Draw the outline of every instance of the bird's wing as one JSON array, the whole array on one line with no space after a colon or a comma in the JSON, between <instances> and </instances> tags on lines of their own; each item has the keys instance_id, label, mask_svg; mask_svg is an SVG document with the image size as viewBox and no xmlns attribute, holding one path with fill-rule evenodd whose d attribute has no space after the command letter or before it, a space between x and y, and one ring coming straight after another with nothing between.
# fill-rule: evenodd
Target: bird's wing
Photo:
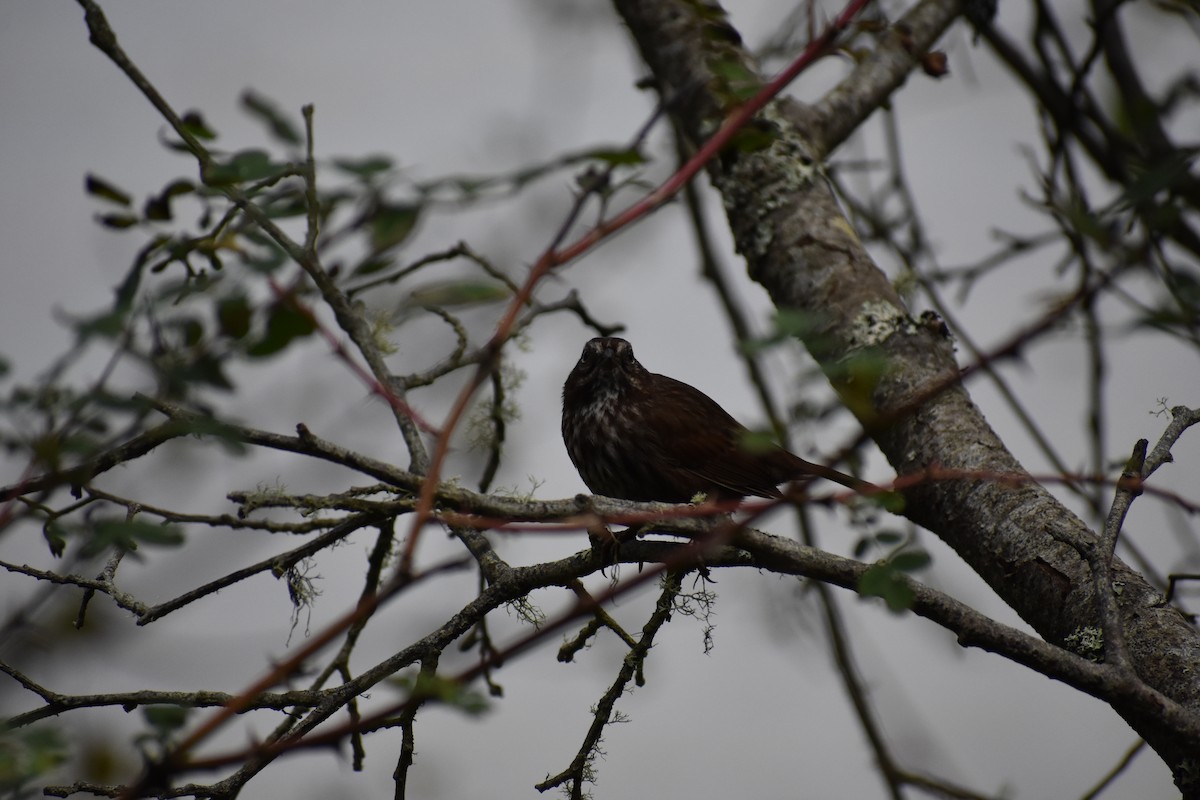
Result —
<instances>
[{"instance_id":1,"label":"bird's wing","mask_svg":"<svg viewBox=\"0 0 1200 800\"><path fill-rule=\"evenodd\" d=\"M769 497L779 496L777 485L790 477L773 456L760 450L747 449L745 441L750 432L706 395L690 386L668 378L671 384L659 384L671 397L671 405L678 413L657 420L644 446L664 463L695 478L695 491L720 491L740 497L750 495ZM708 430L698 430L696 426L708 424ZM773 446L769 453L784 452Z\"/></svg>"}]
</instances>

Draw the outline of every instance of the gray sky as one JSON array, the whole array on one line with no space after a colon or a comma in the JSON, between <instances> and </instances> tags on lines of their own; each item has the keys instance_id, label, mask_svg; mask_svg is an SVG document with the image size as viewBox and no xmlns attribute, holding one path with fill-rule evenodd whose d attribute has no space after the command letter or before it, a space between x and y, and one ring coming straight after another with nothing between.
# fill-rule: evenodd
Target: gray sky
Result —
<instances>
[{"instance_id":1,"label":"gray sky","mask_svg":"<svg viewBox=\"0 0 1200 800\"><path fill-rule=\"evenodd\" d=\"M653 100L631 85L643 72L621 27L602 3L553 22L537 2L342 2L261 0L110 0L104 6L123 46L176 109L200 108L230 149L264 145L262 130L237 109L238 95L250 86L291 110L314 103L318 157L388 153L418 178L509 169L570 150L627 141L645 119ZM816 617L790 580L747 573L718 575L715 650L702 656L702 626L681 618L665 629L647 666L648 684L618 704L632 722L609 729L596 797L881 797L879 781L830 663ZM100 205L83 194L83 175L93 171L142 197L195 168L157 143L164 124L124 77L89 44L78 5L65 0L0 4L0 239L3 243L0 346L22 380L35 374L71 342L54 314L93 310L107 302L141 240L91 223ZM1136 737L1108 707L993 656L959 650L949 634L913 617L898 617L843 593L865 679L904 765L994 792L1009 786L1017 797L1078 797L1112 765ZM896 99L910 178L945 265L977 260L992 249L991 230L1045 228L1016 195L1033 180L1017 146L1036 136L1027 102L960 28L946 39L952 75L939 82L915 75ZM605 637L570 666L556 663L553 642L507 666L498 676L507 692L481 720L437 708L421 714L411 797L518 797L569 763L589 724L588 710L615 677L623 648ZM600 320L624 322L643 364L700 386L748 424L761 421L711 294L696 278L697 262L679 208L668 208L571 267L542 290L549 301L577 287ZM238 690L287 650L288 605L284 586L266 577L222 593L181 618L137 629L126 615L93 603L93 619L121 637L99 660L88 643L59 643L42 675L59 692L114 691L143 687ZM316 343L271 369L267 380L244 372L245 394L223 408L241 420L285 433L301 420L325 437L406 464L383 409ZM501 485L551 499L583 490L558 437L558 390L589 333L566 316L542 320L516 362L527 373ZM345 474L269 453L233 463L211 449L162 448L173 477L149 485L135 468L111 477L112 485L191 509L228 510L227 491L278 483L298 492L342 487ZM517 276L535 259L570 202L570 175L562 173L519 202L427 221L406 255L441 249L463 238ZM1195 405L1200 371L1173 367L1176 356L1131 337L1116 353L1109 436L1116 457L1140 437L1156 438L1165 422L1149 415L1158 397ZM1085 468L1080 405L1084 366L1076 344L1039 346L1007 374L1071 464ZM399 734L369 739L367 773L358 775L331 753L290 759L265 772L242 797L379 797L389 793ZM122 567L130 590L158 601L292 544L194 531L188 548ZM959 312L985 345L1037 316L1050 294L1052 263L1026 263L977 289ZM469 599L474 582L461 577L402 599L371 624L358 669L427 631ZM369 539L360 538L320 559L322 597L312 617L313 630L353 603ZM1018 621L950 551L925 537L936 563L926 579L1005 621ZM972 393L1019 457L1035 472L1045 467L990 388L978 382ZM1162 762L1145 753L1113 796L1166 797L1174 791ZM1168 535L1161 506L1142 499L1130 526L1159 538L1143 543L1174 567L1184 564ZM585 546L581 536L557 540L528 537L500 543L503 554L522 564ZM735 2L729 8L748 42L758 41L781 20L774 3ZM718 205L709 198L709 214L726 248L725 264L764 327L770 306L729 250ZM1168 70L1193 43L1186 32L1136 28ZM0 559L50 565L35 530L0 542ZM800 454L835 450L848 428L800 431ZM792 89L805 100L845 70L830 60ZM615 612L627 625L641 627L653 592L621 600ZM878 132L870 129L838 158L880 157ZM791 350L772 359L780 393L803 361ZM417 395L418 407L440 420L449 394ZM0 599L9 610L30 586L6 577ZM844 552L852 539L829 524L826 544ZM1177 462L1196 464L1195 436L1176 449ZM4 708L24 711L32 701L5 688ZM518 621L500 614L499 635L518 636ZM223 738L225 748L241 745L248 729L240 726ZM247 726L262 735L273 723L263 716ZM0 480L10 480L20 464L0 464ZM401 328L399 364L413 339ZM1177 469L1163 482L1188 491ZM534 597L553 612L564 597ZM99 734L113 715L90 715ZM465 452L451 465L466 470L475 462ZM651 166L650 177L664 176L669 160ZM789 532L782 514L770 530ZM881 461L871 474L890 477Z\"/></svg>"}]
</instances>

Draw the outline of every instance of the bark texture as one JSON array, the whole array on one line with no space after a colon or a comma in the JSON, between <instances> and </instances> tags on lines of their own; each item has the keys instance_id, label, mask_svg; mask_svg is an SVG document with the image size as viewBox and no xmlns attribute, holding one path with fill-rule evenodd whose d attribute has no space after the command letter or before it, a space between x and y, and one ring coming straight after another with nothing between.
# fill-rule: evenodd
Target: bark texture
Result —
<instances>
[{"instance_id":1,"label":"bark texture","mask_svg":"<svg viewBox=\"0 0 1200 800\"><path fill-rule=\"evenodd\" d=\"M957 3L941 0L920 3L827 99L807 108L787 99L775 99L754 121L770 145L730 148L709 164L710 179L722 196L732 231L752 277L767 289L778 307L819 314L820 323L806 344L867 429L909 407L931 387L957 373L951 345L936 329L916 322L880 269L874 265L814 165L912 72L918 54L929 48L959 13ZM1061 646L1072 633L1100 625L1091 572L1076 550L1062 541L1095 541L1087 526L1038 485L985 480L926 482L908 493L907 515L949 543L1045 640ZM738 102L726 80L731 62L752 71L756 66L718 6L684 0L614 0L680 129L696 144L709 137ZM955 385L873 434L877 444L901 476L933 465L1000 474L1025 474L962 387ZM1130 658L1140 679L1194 713L1200 713L1200 639L1194 627L1135 571L1117 560L1111 569ZM1200 743L1163 724L1155 708L1113 700L1113 706L1171 767L1185 796L1195 795ZM845 373L844 364L868 347L886 358L886 370L876 381Z\"/></svg>"}]
</instances>

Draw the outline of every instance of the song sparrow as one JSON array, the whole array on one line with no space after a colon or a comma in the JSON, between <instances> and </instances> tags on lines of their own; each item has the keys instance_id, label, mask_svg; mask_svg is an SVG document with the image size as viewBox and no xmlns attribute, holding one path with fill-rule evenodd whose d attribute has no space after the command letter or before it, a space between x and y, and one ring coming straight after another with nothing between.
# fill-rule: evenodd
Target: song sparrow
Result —
<instances>
[{"instance_id":1,"label":"song sparrow","mask_svg":"<svg viewBox=\"0 0 1200 800\"><path fill-rule=\"evenodd\" d=\"M702 491L709 499L730 500L747 496L778 497L780 483L811 477L822 477L858 490L875 489L871 484L803 459L775 445L751 447L746 440L750 432L704 393L689 385L666 376L649 372L635 359L631 345L621 338L594 338L585 345L581 357L563 385L562 433L568 453L584 482L596 494L637 501L687 502Z\"/></svg>"}]
</instances>

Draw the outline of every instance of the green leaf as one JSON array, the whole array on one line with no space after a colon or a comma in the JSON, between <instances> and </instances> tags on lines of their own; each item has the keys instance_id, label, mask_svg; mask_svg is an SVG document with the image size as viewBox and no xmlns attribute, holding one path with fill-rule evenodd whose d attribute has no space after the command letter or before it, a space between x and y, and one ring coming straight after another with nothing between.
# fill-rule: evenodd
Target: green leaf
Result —
<instances>
[{"instance_id":1,"label":"green leaf","mask_svg":"<svg viewBox=\"0 0 1200 800\"><path fill-rule=\"evenodd\" d=\"M1168 295L1159 299L1157 305L1148 307L1145 314L1140 315L1136 321L1136 327L1151 327L1177 334L1188 336L1200 320L1200 274L1186 268L1166 266L1163 282Z\"/></svg>"},{"instance_id":2,"label":"green leaf","mask_svg":"<svg viewBox=\"0 0 1200 800\"><path fill-rule=\"evenodd\" d=\"M499 179L490 177L475 177L463 176L446 179L440 183L454 188L463 195L469 198L499 182ZM543 169L539 168L525 171L512 176L514 185L521 186L543 173Z\"/></svg>"},{"instance_id":3,"label":"green leaf","mask_svg":"<svg viewBox=\"0 0 1200 800\"><path fill-rule=\"evenodd\" d=\"M785 336L804 338L817 329L821 321L820 316L815 313L792 309L780 309L775 314L773 320L773 326L776 332Z\"/></svg>"},{"instance_id":4,"label":"green leaf","mask_svg":"<svg viewBox=\"0 0 1200 800\"><path fill-rule=\"evenodd\" d=\"M478 715L489 709L487 699L479 692L469 688L454 679L440 676L418 673L415 681L409 676L403 676L389 681L408 692L411 697L424 701L429 700L436 700L459 709L470 715Z\"/></svg>"},{"instance_id":5,"label":"green leaf","mask_svg":"<svg viewBox=\"0 0 1200 800\"><path fill-rule=\"evenodd\" d=\"M109 312L105 312L89 317L71 321L76 334L82 341L95 336L110 338L116 337L124 332L128 309L119 307Z\"/></svg>"},{"instance_id":6,"label":"green leaf","mask_svg":"<svg viewBox=\"0 0 1200 800\"><path fill-rule=\"evenodd\" d=\"M260 240L250 232L246 232L243 237L258 244L260 249L250 252L243 252L241 256L242 262L248 267L256 272L263 274L269 274L277 270L287 262L287 254L277 243L264 237Z\"/></svg>"},{"instance_id":7,"label":"green leaf","mask_svg":"<svg viewBox=\"0 0 1200 800\"><path fill-rule=\"evenodd\" d=\"M316 329L315 323L309 315L298 310L288 303L276 303L270 308L265 332L259 340L248 348L246 352L248 356L260 358L276 354L286 348L293 340L311 335Z\"/></svg>"},{"instance_id":8,"label":"green leaf","mask_svg":"<svg viewBox=\"0 0 1200 800\"><path fill-rule=\"evenodd\" d=\"M1057 209L1066 219L1069 227L1075 231L1097 242L1103 247L1111 246L1117 233L1108 220L1091 210L1089 206L1079 197L1073 195Z\"/></svg>"},{"instance_id":9,"label":"green leaf","mask_svg":"<svg viewBox=\"0 0 1200 800\"><path fill-rule=\"evenodd\" d=\"M224 161L215 162L206 169L203 175L204 182L211 186L221 186L272 177L288 169L287 165L276 164L272 162L268 152L258 149L246 149L238 152Z\"/></svg>"},{"instance_id":10,"label":"green leaf","mask_svg":"<svg viewBox=\"0 0 1200 800\"><path fill-rule=\"evenodd\" d=\"M64 455L81 456L85 458L90 457L98 452L103 440L83 430L59 436L59 452Z\"/></svg>"},{"instance_id":11,"label":"green leaf","mask_svg":"<svg viewBox=\"0 0 1200 800\"><path fill-rule=\"evenodd\" d=\"M90 173L85 176L85 189L86 193L110 202L127 207L131 205L132 199L130 195L106 181Z\"/></svg>"},{"instance_id":12,"label":"green leaf","mask_svg":"<svg viewBox=\"0 0 1200 800\"><path fill-rule=\"evenodd\" d=\"M101 554L111 548L118 548L124 550L136 550L139 544L166 546L179 546L185 541L181 531L176 527L137 519L129 520L113 518L104 519L94 519L90 525L90 535L81 549L81 554L84 558Z\"/></svg>"},{"instance_id":13,"label":"green leaf","mask_svg":"<svg viewBox=\"0 0 1200 800\"><path fill-rule=\"evenodd\" d=\"M752 154L769 148L777 138L777 132L772 128L752 124L748 124L734 132L730 139L729 147L733 148L742 153Z\"/></svg>"},{"instance_id":14,"label":"green leaf","mask_svg":"<svg viewBox=\"0 0 1200 800\"><path fill-rule=\"evenodd\" d=\"M136 215L120 213L96 214L95 220L102 225L117 230L123 230L137 225L140 220Z\"/></svg>"},{"instance_id":15,"label":"green leaf","mask_svg":"<svg viewBox=\"0 0 1200 800\"><path fill-rule=\"evenodd\" d=\"M874 393L879 381L886 371L888 366L887 355L879 347L871 346L855 352L849 356L828 367L827 374L844 404L857 416L862 420L872 420L876 413L874 402Z\"/></svg>"},{"instance_id":16,"label":"green leaf","mask_svg":"<svg viewBox=\"0 0 1200 800\"><path fill-rule=\"evenodd\" d=\"M24 798L36 796L27 786L22 792L23 786L32 782L61 764L67 759L69 752L65 739L57 729L43 725L35 728L19 729L0 728L0 789L6 798Z\"/></svg>"},{"instance_id":17,"label":"green leaf","mask_svg":"<svg viewBox=\"0 0 1200 800\"><path fill-rule=\"evenodd\" d=\"M295 125L277 107L273 101L248 89L241 96L242 107L252 116L256 118L265 125L270 135L288 145L298 145L302 143L302 138Z\"/></svg>"},{"instance_id":18,"label":"green leaf","mask_svg":"<svg viewBox=\"0 0 1200 800\"><path fill-rule=\"evenodd\" d=\"M339 158L333 160L334 167L361 179L370 179L381 173L391 170L394 162L387 155L373 155L358 159Z\"/></svg>"},{"instance_id":19,"label":"green leaf","mask_svg":"<svg viewBox=\"0 0 1200 800\"><path fill-rule=\"evenodd\" d=\"M196 188L192 182L184 179L179 179L171 183L158 194L148 198L143 209L143 215L147 220L168 221L172 219L171 200L176 197L193 192Z\"/></svg>"},{"instance_id":20,"label":"green leaf","mask_svg":"<svg viewBox=\"0 0 1200 800\"><path fill-rule=\"evenodd\" d=\"M247 297L243 295L233 295L222 299L218 302L216 310L219 331L224 335L233 339L241 339L249 333L253 314L253 310Z\"/></svg>"},{"instance_id":21,"label":"green leaf","mask_svg":"<svg viewBox=\"0 0 1200 800\"><path fill-rule=\"evenodd\" d=\"M644 164L647 160L637 148L616 149L612 148L598 148L598 149L586 152L586 156L614 166L631 166Z\"/></svg>"},{"instance_id":22,"label":"green leaf","mask_svg":"<svg viewBox=\"0 0 1200 800\"><path fill-rule=\"evenodd\" d=\"M284 187L281 192L270 197L264 205L264 209L269 217L273 219L289 218L304 215L308 209L307 199L302 189L297 187Z\"/></svg>"},{"instance_id":23,"label":"green leaf","mask_svg":"<svg viewBox=\"0 0 1200 800\"><path fill-rule=\"evenodd\" d=\"M908 539L905 535L897 531L884 529L861 537L856 543L854 551L855 558L861 559L871 550L877 548L885 551L893 548Z\"/></svg>"},{"instance_id":24,"label":"green leaf","mask_svg":"<svg viewBox=\"0 0 1200 800\"><path fill-rule=\"evenodd\" d=\"M905 539L904 534L894 531L885 530L879 532L875 535L875 539L882 545L893 545L897 544Z\"/></svg>"},{"instance_id":25,"label":"green leaf","mask_svg":"<svg viewBox=\"0 0 1200 800\"><path fill-rule=\"evenodd\" d=\"M747 430L742 435L738 445L741 450L752 453L764 453L773 450L777 445L771 433L766 431Z\"/></svg>"},{"instance_id":26,"label":"green leaf","mask_svg":"<svg viewBox=\"0 0 1200 800\"><path fill-rule=\"evenodd\" d=\"M168 221L172 219L172 215L169 202L164 200L161 196L152 196L147 199L143 209L143 215L145 219L153 221Z\"/></svg>"},{"instance_id":27,"label":"green leaf","mask_svg":"<svg viewBox=\"0 0 1200 800\"><path fill-rule=\"evenodd\" d=\"M1195 148L1172 151L1168 156L1146 166L1140 172L1136 172L1133 180L1128 184L1117 202L1127 207L1138 207L1155 200L1161 192L1173 190L1194 180L1191 174L1191 165L1198 155Z\"/></svg>"},{"instance_id":28,"label":"green leaf","mask_svg":"<svg viewBox=\"0 0 1200 800\"><path fill-rule=\"evenodd\" d=\"M728 58L714 61L710 65L712 71L724 84L726 91L730 93L736 101L745 101L754 96L762 88L762 81L754 72L749 69L738 58Z\"/></svg>"},{"instance_id":29,"label":"green leaf","mask_svg":"<svg viewBox=\"0 0 1200 800\"><path fill-rule=\"evenodd\" d=\"M158 731L165 733L181 729L186 723L192 709L176 705L152 705L142 707L142 713L147 722Z\"/></svg>"},{"instance_id":30,"label":"green leaf","mask_svg":"<svg viewBox=\"0 0 1200 800\"><path fill-rule=\"evenodd\" d=\"M173 198L192 193L196 190L196 186L191 180L185 179L176 179L166 186L161 194L166 197Z\"/></svg>"},{"instance_id":31,"label":"green leaf","mask_svg":"<svg viewBox=\"0 0 1200 800\"><path fill-rule=\"evenodd\" d=\"M187 347L194 347L202 341L204 334L204 326L202 321L193 316L183 316L169 321L164 325L180 332L182 344Z\"/></svg>"},{"instance_id":32,"label":"green leaf","mask_svg":"<svg viewBox=\"0 0 1200 800\"><path fill-rule=\"evenodd\" d=\"M871 499L887 512L899 515L905 511L906 505L906 500L904 494L898 491L888 491L874 496Z\"/></svg>"},{"instance_id":33,"label":"green leaf","mask_svg":"<svg viewBox=\"0 0 1200 800\"><path fill-rule=\"evenodd\" d=\"M375 207L366 221L369 226L370 239L373 252L378 253L395 246L406 240L414 230L419 217L421 206L402 203L394 204L381 201Z\"/></svg>"},{"instance_id":34,"label":"green leaf","mask_svg":"<svg viewBox=\"0 0 1200 800\"><path fill-rule=\"evenodd\" d=\"M43 530L43 535L49 546L51 554L57 558L61 558L65 550L67 532L61 523L56 520L47 524Z\"/></svg>"},{"instance_id":35,"label":"green leaf","mask_svg":"<svg viewBox=\"0 0 1200 800\"><path fill-rule=\"evenodd\" d=\"M506 299L511 295L508 287L500 283L482 280L459 280L432 283L414 290L405 298L404 305L420 307L449 307L474 305L499 301Z\"/></svg>"},{"instance_id":36,"label":"green leaf","mask_svg":"<svg viewBox=\"0 0 1200 800\"><path fill-rule=\"evenodd\" d=\"M239 180L246 181L268 177L276 173L278 168L272 163L270 156L266 151L255 149L248 149L236 153L229 164L236 171Z\"/></svg>"},{"instance_id":37,"label":"green leaf","mask_svg":"<svg viewBox=\"0 0 1200 800\"><path fill-rule=\"evenodd\" d=\"M763 351L789 338L809 339L819 327L821 319L819 314L787 309L782 309L777 311L772 320L772 331L764 337L742 341L740 345L743 352L753 355Z\"/></svg>"},{"instance_id":38,"label":"green leaf","mask_svg":"<svg viewBox=\"0 0 1200 800\"><path fill-rule=\"evenodd\" d=\"M864 596L874 596L882 598L891 611L900 612L911 608L916 595L908 585L902 573L896 570L890 562L880 562L869 567L860 578L858 584L858 592Z\"/></svg>"},{"instance_id":39,"label":"green leaf","mask_svg":"<svg viewBox=\"0 0 1200 800\"><path fill-rule=\"evenodd\" d=\"M198 139L208 141L216 139L217 135L209 126L198 111L192 110L185 113L182 117L183 126L191 135Z\"/></svg>"},{"instance_id":40,"label":"green leaf","mask_svg":"<svg viewBox=\"0 0 1200 800\"><path fill-rule=\"evenodd\" d=\"M914 548L906 549L894 555L889 561L895 570L903 572L911 572L925 568L931 563L931 557L925 550Z\"/></svg>"},{"instance_id":41,"label":"green leaf","mask_svg":"<svg viewBox=\"0 0 1200 800\"><path fill-rule=\"evenodd\" d=\"M232 391L234 386L225 373L224 369L225 365L221 359L209 353L202 353L193 359L186 369L181 372L179 378L189 383L197 383L202 384L226 391Z\"/></svg>"}]
</instances>

